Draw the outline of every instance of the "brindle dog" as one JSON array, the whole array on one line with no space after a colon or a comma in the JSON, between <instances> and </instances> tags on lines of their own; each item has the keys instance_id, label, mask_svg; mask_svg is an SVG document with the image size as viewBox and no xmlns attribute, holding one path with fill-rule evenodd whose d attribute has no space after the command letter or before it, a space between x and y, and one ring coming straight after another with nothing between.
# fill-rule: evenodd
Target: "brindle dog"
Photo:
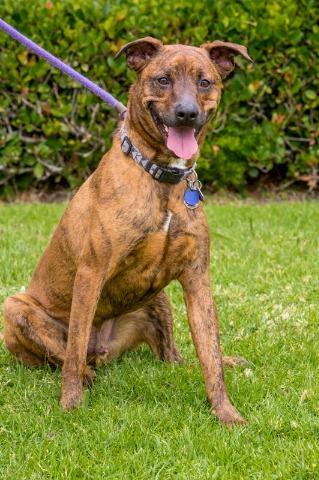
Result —
<instances>
[{"instance_id":1,"label":"brindle dog","mask_svg":"<svg viewBox=\"0 0 319 480\"><path fill-rule=\"evenodd\" d=\"M216 310L211 291L209 275L209 232L202 207L191 210L182 201L187 182L173 184L157 181L121 149L120 131L116 130L111 150L104 156L98 167L74 196L56 229L49 245L36 268L27 291L8 298L4 306L4 337L7 348L27 366L41 365L44 361L63 366L61 404L64 409L70 409L82 403L84 382L90 382L96 374L90 365L101 365L143 342L147 343L158 357L169 362L179 361L180 357L173 340L171 307L163 289L174 279L179 280L183 289L191 332L203 373L213 413L225 424L240 423L244 421L228 399L224 380ZM199 48L182 45L164 45L157 39L147 37L125 45L118 54L126 54L129 67L137 72L137 81L131 86L126 117L124 122L128 137L144 156L159 165L187 168L194 164L209 121L219 104L223 80L234 68L233 56L240 54L250 61L246 47L220 41L203 45Z\"/></svg>"}]
</instances>

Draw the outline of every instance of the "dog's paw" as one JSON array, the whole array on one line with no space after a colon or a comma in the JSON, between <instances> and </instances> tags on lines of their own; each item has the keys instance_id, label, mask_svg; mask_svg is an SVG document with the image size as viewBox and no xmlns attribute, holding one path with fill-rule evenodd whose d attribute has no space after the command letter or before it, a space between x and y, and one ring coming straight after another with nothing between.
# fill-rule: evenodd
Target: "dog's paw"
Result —
<instances>
[{"instance_id":1,"label":"dog's paw","mask_svg":"<svg viewBox=\"0 0 319 480\"><path fill-rule=\"evenodd\" d=\"M212 413L225 425L229 427L235 425L243 425L247 422L230 402L228 399L218 406L212 409Z\"/></svg>"},{"instance_id":2,"label":"dog's paw","mask_svg":"<svg viewBox=\"0 0 319 480\"><path fill-rule=\"evenodd\" d=\"M242 357L232 356L223 356L222 360L223 364L223 366L230 367L244 366L249 364L249 363L246 359Z\"/></svg>"},{"instance_id":3,"label":"dog's paw","mask_svg":"<svg viewBox=\"0 0 319 480\"><path fill-rule=\"evenodd\" d=\"M178 363L176 364L181 364L185 363L183 358L175 346L174 348L169 348L165 349L163 353L159 354L159 352L155 350L155 352L153 349L154 354L161 360L167 362L171 364Z\"/></svg>"},{"instance_id":4,"label":"dog's paw","mask_svg":"<svg viewBox=\"0 0 319 480\"><path fill-rule=\"evenodd\" d=\"M173 355L172 363L176 363L181 365L185 363L184 359L180 353L177 349L175 349Z\"/></svg>"},{"instance_id":5,"label":"dog's paw","mask_svg":"<svg viewBox=\"0 0 319 480\"><path fill-rule=\"evenodd\" d=\"M81 405L83 400L83 382L81 376L71 377L64 377L62 382L62 386L60 402L60 406L65 410L70 410L75 408Z\"/></svg>"},{"instance_id":6,"label":"dog's paw","mask_svg":"<svg viewBox=\"0 0 319 480\"><path fill-rule=\"evenodd\" d=\"M83 391L79 392L80 391L71 391L73 390L66 392L67 393L63 392L62 393L60 401L60 406L65 410L70 410L74 409L78 407L82 404L83 400Z\"/></svg>"},{"instance_id":7,"label":"dog's paw","mask_svg":"<svg viewBox=\"0 0 319 480\"><path fill-rule=\"evenodd\" d=\"M109 350L105 347L100 347L97 353L95 361L95 365L98 367L99 367L106 363L110 361L110 354Z\"/></svg>"}]
</instances>

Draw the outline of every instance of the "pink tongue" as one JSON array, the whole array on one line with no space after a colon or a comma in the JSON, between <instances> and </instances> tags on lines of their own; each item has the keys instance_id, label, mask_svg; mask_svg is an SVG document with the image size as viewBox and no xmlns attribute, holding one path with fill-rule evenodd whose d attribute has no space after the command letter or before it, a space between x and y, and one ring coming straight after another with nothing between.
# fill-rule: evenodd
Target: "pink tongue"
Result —
<instances>
[{"instance_id":1,"label":"pink tongue","mask_svg":"<svg viewBox=\"0 0 319 480\"><path fill-rule=\"evenodd\" d=\"M198 146L197 142L194 135L195 131L193 128L187 127L168 127L168 133L167 146L169 150L173 151L176 156L185 160L189 159L197 152Z\"/></svg>"}]
</instances>

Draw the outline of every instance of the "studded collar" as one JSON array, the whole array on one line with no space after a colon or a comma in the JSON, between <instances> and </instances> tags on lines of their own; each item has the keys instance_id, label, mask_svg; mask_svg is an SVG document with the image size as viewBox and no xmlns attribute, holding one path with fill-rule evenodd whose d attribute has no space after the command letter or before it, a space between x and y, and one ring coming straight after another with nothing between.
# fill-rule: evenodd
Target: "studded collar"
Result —
<instances>
[{"instance_id":1,"label":"studded collar","mask_svg":"<svg viewBox=\"0 0 319 480\"><path fill-rule=\"evenodd\" d=\"M194 166L185 169L172 167L168 167L160 166L152 162L141 154L137 147L134 146L130 140L124 127L121 127L121 148L124 154L131 156L135 162L139 165L156 180L161 182L173 184L177 184L188 178L195 171Z\"/></svg>"}]
</instances>

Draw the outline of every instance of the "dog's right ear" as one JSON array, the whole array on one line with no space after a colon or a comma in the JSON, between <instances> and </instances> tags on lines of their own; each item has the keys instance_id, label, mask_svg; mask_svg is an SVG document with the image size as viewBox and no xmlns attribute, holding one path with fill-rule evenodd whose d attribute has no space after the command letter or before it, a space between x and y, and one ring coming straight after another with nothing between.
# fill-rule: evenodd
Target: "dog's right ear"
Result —
<instances>
[{"instance_id":1,"label":"dog's right ear","mask_svg":"<svg viewBox=\"0 0 319 480\"><path fill-rule=\"evenodd\" d=\"M139 73L146 65L155 54L162 48L163 44L158 40L152 37L144 37L144 38L131 42L123 46L120 51L116 54L115 58L117 58L124 53L126 55L128 66L132 69Z\"/></svg>"}]
</instances>

